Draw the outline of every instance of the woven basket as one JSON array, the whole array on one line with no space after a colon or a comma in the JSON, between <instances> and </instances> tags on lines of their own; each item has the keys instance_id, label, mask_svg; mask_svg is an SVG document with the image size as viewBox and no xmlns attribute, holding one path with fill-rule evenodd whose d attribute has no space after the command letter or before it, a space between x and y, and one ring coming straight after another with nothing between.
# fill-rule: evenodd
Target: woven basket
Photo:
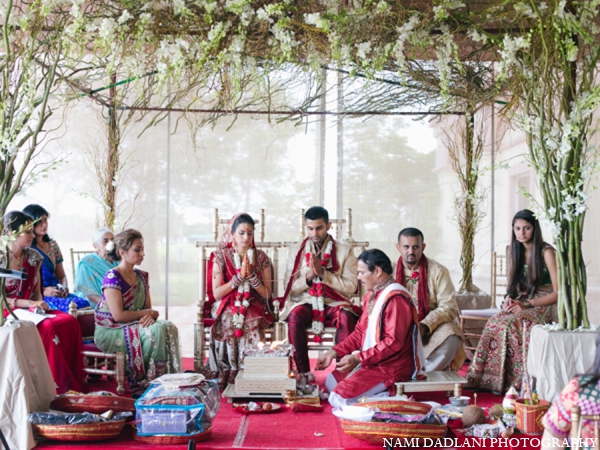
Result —
<instances>
[{"instance_id":1,"label":"woven basket","mask_svg":"<svg viewBox=\"0 0 600 450\"><path fill-rule=\"evenodd\" d=\"M50 404L51 409L64 412L75 413L87 412L95 414L101 414L111 409L114 413L125 412L130 412L135 413L135 400L129 398L117 396L109 396L87 395L72 395L56 397Z\"/></svg>"},{"instance_id":2,"label":"woven basket","mask_svg":"<svg viewBox=\"0 0 600 450\"><path fill-rule=\"evenodd\" d=\"M121 433L126 422L124 419L119 421L92 423L88 424L70 425L42 425L32 424L33 430L36 435L42 438L50 440L67 441L94 441L108 439L116 437Z\"/></svg>"},{"instance_id":3,"label":"woven basket","mask_svg":"<svg viewBox=\"0 0 600 450\"><path fill-rule=\"evenodd\" d=\"M402 423L368 422L363 422L340 419L340 423L345 433L354 438L373 444L381 445L383 438L418 439L430 438L435 440L444 436L446 432L447 425L433 425ZM392 412L404 414L426 414L431 410L431 406L416 402L404 402L383 401L379 402L373 402L359 403L354 406L359 406L375 408L385 412Z\"/></svg>"},{"instance_id":4,"label":"woven basket","mask_svg":"<svg viewBox=\"0 0 600 450\"><path fill-rule=\"evenodd\" d=\"M524 433L528 434L539 435L543 434L544 428L542 422L543 417L550 406L549 402L545 400L540 400L538 404L534 405L528 405L524 404L524 399L517 399L515 403L517 420L517 428Z\"/></svg>"},{"instance_id":5,"label":"woven basket","mask_svg":"<svg viewBox=\"0 0 600 450\"><path fill-rule=\"evenodd\" d=\"M152 445L186 445L191 440L196 442L200 442L208 439L211 435L212 431L212 427L209 428L201 433L190 436L154 435L156 436L139 436L136 432L134 435L134 440L144 443Z\"/></svg>"}]
</instances>

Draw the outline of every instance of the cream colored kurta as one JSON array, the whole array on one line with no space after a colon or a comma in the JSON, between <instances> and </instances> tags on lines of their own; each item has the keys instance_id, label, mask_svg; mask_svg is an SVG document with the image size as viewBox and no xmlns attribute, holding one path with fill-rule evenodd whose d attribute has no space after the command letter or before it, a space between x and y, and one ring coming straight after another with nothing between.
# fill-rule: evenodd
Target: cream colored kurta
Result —
<instances>
[{"instance_id":1,"label":"cream colored kurta","mask_svg":"<svg viewBox=\"0 0 600 450\"><path fill-rule=\"evenodd\" d=\"M339 266L338 271L334 272L327 270L323 270L322 282L336 291L342 296L350 300L357 288L357 260L352 247L348 244L337 241L333 241L336 248L336 256ZM302 258L298 272L293 274L295 258L300 250L301 243L297 243L292 246L288 254L284 284L285 287L293 276L293 282L290 294L280 313L280 320L286 320L291 310L299 305L306 304L311 304L311 298L308 292L309 288L306 282L306 275L308 268L304 262L304 258ZM329 306L337 306L343 303L324 297L325 304Z\"/></svg>"},{"instance_id":2,"label":"cream colored kurta","mask_svg":"<svg viewBox=\"0 0 600 450\"><path fill-rule=\"evenodd\" d=\"M433 259L427 258L427 278L429 298L429 314L420 322L429 328L430 334L426 335L423 340L426 359L450 336L456 335L463 339L462 331L455 320L459 316L459 311L455 295L455 290L447 268ZM410 293L418 310L418 290L419 280L415 283L408 281L405 286ZM462 346L452 364L452 369L459 369L464 362L465 356ZM410 277L414 271L404 268L404 277Z\"/></svg>"}]
</instances>

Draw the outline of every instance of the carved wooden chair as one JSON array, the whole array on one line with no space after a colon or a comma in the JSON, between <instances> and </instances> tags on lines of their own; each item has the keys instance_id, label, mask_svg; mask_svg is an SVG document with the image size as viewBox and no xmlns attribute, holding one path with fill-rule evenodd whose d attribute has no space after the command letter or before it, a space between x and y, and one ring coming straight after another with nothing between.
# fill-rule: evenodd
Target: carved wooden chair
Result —
<instances>
[{"instance_id":1,"label":"carved wooden chair","mask_svg":"<svg viewBox=\"0 0 600 450\"><path fill-rule=\"evenodd\" d=\"M594 436L593 444L589 438L588 440L586 448L591 448L596 446L600 438L600 428L599 424L600 420L600 415L598 414L582 415L579 406L573 406L571 409L571 428L570 432L571 446L571 450L578 450L584 446L581 440L582 429L585 424L584 422L593 422Z\"/></svg>"},{"instance_id":2,"label":"carved wooden chair","mask_svg":"<svg viewBox=\"0 0 600 450\"><path fill-rule=\"evenodd\" d=\"M474 352L482 335L483 329L491 317L501 311L497 306L497 297L503 298L507 285L507 279L506 256L498 254L494 251L492 279L492 303L491 308L482 309L462 310L459 316L460 324L465 340L465 350ZM479 326L474 326L474 323Z\"/></svg>"},{"instance_id":3,"label":"carved wooden chair","mask_svg":"<svg viewBox=\"0 0 600 450\"><path fill-rule=\"evenodd\" d=\"M210 331L215 319L208 317L211 311L205 308L208 299L207 290L207 280L208 266L210 253L217 249L221 225L226 225L229 220L220 219L218 209L214 209L213 241L197 241L196 246L199 251L199 289L198 312L194 333L194 369L198 371L204 364L205 356L208 352L210 339ZM259 226L258 231L259 240L255 240L256 247L266 252L270 257L272 264L272 295L276 298L277 290L278 268L279 260L278 251L281 246L282 242L265 242L265 218L264 209L260 209L260 219L255 219L255 224ZM283 340L285 335L281 324L278 320L279 312L279 302L275 301L273 305L275 320L274 325L265 330L265 337L266 343Z\"/></svg>"},{"instance_id":4,"label":"carved wooden chair","mask_svg":"<svg viewBox=\"0 0 600 450\"><path fill-rule=\"evenodd\" d=\"M94 340L95 321L93 310L77 310L75 302L71 302L69 309L69 314L76 318L81 328L84 345L84 349L82 353L84 360L84 370L89 378L89 374L106 375L108 379L115 378L117 382L117 393L122 394L125 392L125 354L121 352L113 353L107 353L103 352L95 345Z\"/></svg>"}]
</instances>

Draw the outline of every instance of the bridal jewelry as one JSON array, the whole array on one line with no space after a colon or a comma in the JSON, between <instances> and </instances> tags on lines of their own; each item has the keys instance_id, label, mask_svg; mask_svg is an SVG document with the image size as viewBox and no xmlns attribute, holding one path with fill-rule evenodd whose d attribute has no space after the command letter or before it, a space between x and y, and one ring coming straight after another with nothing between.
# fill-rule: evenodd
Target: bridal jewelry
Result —
<instances>
[{"instance_id":1,"label":"bridal jewelry","mask_svg":"<svg viewBox=\"0 0 600 450\"><path fill-rule=\"evenodd\" d=\"M234 306L233 322L236 328L235 333L236 337L243 337L243 326L246 310L249 306L250 290L250 280L244 278L242 282L237 284L237 291ZM236 275L237 279L241 279L242 257L235 249L234 251L234 260L236 271ZM249 248L247 254L249 263L253 264L253 249Z\"/></svg>"}]
</instances>

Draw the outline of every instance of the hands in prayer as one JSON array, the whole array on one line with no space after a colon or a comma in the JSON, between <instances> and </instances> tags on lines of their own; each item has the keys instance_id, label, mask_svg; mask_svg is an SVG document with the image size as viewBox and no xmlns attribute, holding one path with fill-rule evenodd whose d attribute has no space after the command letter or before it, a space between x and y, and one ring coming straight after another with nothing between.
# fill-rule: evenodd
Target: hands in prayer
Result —
<instances>
[{"instance_id":1,"label":"hands in prayer","mask_svg":"<svg viewBox=\"0 0 600 450\"><path fill-rule=\"evenodd\" d=\"M306 277L307 281L312 281L313 278L317 277L321 277L323 273L323 267L320 259L313 254L310 254L310 261L308 267L308 271Z\"/></svg>"},{"instance_id":2,"label":"hands in prayer","mask_svg":"<svg viewBox=\"0 0 600 450\"><path fill-rule=\"evenodd\" d=\"M248 278L252 275L253 271L253 267L251 263L250 264L248 256L246 253L242 262L242 265L240 274L243 279L247 279Z\"/></svg>"}]
</instances>

